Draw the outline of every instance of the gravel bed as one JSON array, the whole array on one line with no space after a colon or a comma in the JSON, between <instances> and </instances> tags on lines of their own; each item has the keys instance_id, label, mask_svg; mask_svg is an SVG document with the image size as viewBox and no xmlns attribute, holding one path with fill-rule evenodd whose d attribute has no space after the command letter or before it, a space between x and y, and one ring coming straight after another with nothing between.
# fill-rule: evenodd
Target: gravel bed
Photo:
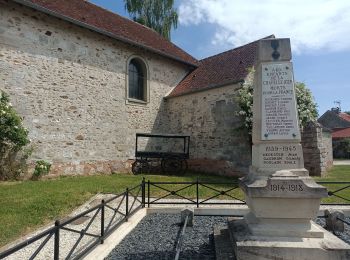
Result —
<instances>
[{"instance_id":1,"label":"gravel bed","mask_svg":"<svg viewBox=\"0 0 350 260\"><path fill-rule=\"evenodd\" d=\"M347 243L350 244L350 225L348 225L344 223L344 232L333 232L334 236L335 235ZM315 222L319 225L325 228L326 222L325 218L317 218ZM349 223L350 223L350 217L346 217L343 219Z\"/></svg>"},{"instance_id":2,"label":"gravel bed","mask_svg":"<svg viewBox=\"0 0 350 260\"><path fill-rule=\"evenodd\" d=\"M127 235L124 239L105 259L108 260L131 259L135 260L142 259L174 259L176 243L178 237L181 231L180 218L180 214L168 214L154 213L146 216L137 226L134 230ZM181 249L180 259L199 259L203 260L210 259L215 259L215 251L213 237L213 226L222 224L224 227L227 222L227 217L222 217L194 216L194 227L187 227L184 237L182 251Z\"/></svg>"},{"instance_id":3,"label":"gravel bed","mask_svg":"<svg viewBox=\"0 0 350 260\"><path fill-rule=\"evenodd\" d=\"M176 243L178 237L181 230L180 219L180 214L170 214L154 213L147 216L142 220L134 230L127 235L124 239L104 260L149 259L174 259ZM186 228L180 259L199 259L203 260L210 259L215 259L215 250L213 238L213 229L214 225L219 225L226 226L227 222L227 217L221 217L195 216L194 221L194 226ZM339 238L350 244L350 226L345 224L345 231L335 233ZM325 226L325 218L317 218L315 222L323 227ZM350 222L350 216L344 219Z\"/></svg>"}]
</instances>

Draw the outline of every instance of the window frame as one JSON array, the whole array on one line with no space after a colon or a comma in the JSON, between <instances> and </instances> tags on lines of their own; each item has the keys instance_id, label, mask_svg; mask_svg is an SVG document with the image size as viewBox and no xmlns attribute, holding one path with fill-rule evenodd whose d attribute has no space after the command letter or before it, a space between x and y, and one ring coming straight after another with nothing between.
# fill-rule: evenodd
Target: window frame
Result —
<instances>
[{"instance_id":1,"label":"window frame","mask_svg":"<svg viewBox=\"0 0 350 260\"><path fill-rule=\"evenodd\" d=\"M127 59L126 68L126 104L143 105L147 105L150 101L149 80L149 72L148 65L144 58L141 57L136 55L132 55ZM143 75L144 98L143 100L130 97L129 94L129 79L130 81L129 74L129 69L130 63L134 60L139 63L143 73Z\"/></svg>"}]
</instances>

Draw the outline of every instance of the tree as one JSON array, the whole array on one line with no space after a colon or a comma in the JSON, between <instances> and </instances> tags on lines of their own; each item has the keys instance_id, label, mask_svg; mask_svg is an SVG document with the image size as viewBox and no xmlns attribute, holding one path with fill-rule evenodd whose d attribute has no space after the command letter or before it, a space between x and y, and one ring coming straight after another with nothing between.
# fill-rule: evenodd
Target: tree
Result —
<instances>
[{"instance_id":1,"label":"tree","mask_svg":"<svg viewBox=\"0 0 350 260\"><path fill-rule=\"evenodd\" d=\"M172 26L175 30L177 27L178 15L176 10L173 8L174 0L124 0L125 4L125 8L132 17L134 21L153 29L161 35L170 41L170 34Z\"/></svg>"},{"instance_id":2,"label":"tree","mask_svg":"<svg viewBox=\"0 0 350 260\"><path fill-rule=\"evenodd\" d=\"M311 91L308 89L304 83L296 82L295 85L296 97L298 114L299 118L299 124L301 127L306 125L307 122L312 121L316 121L318 116L317 105L314 101ZM250 137L252 133L253 111L253 72L255 71L250 71L250 76L248 76L248 80L245 81L241 89L238 90L237 100L240 110L236 113L242 118L243 122L242 128L248 131Z\"/></svg>"}]
</instances>

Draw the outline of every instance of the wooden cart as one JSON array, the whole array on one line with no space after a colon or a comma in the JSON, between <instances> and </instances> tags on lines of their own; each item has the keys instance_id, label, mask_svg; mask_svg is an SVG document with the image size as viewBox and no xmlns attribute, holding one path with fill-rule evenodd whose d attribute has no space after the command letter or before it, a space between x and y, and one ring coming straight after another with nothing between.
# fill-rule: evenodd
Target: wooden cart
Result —
<instances>
[{"instance_id":1,"label":"wooden cart","mask_svg":"<svg viewBox=\"0 0 350 260\"><path fill-rule=\"evenodd\" d=\"M189 157L189 150L190 136L186 135L164 134L137 133L136 138L135 155L136 159L132 165L132 170L133 174L149 173L151 164L156 161L160 162L162 171L165 174L183 174L187 171L188 167L187 160ZM140 149L140 143L142 140L142 138L147 138L149 143L147 149ZM168 146L166 150L160 149L151 149L155 146L161 147L162 146ZM171 147L172 143L173 142L177 144L177 150L175 147Z\"/></svg>"}]
</instances>

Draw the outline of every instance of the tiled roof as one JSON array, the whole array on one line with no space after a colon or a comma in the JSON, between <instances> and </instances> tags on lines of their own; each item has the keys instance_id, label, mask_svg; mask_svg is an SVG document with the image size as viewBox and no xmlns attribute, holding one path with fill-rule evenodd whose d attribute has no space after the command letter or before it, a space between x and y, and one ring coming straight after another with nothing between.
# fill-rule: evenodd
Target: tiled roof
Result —
<instances>
[{"instance_id":1,"label":"tiled roof","mask_svg":"<svg viewBox=\"0 0 350 260\"><path fill-rule=\"evenodd\" d=\"M339 112L336 110L327 110L318 120L318 122L325 127L330 129L341 128L345 128L350 127L350 119L349 121L345 119L340 115L346 114L344 113Z\"/></svg>"},{"instance_id":2,"label":"tiled roof","mask_svg":"<svg viewBox=\"0 0 350 260\"><path fill-rule=\"evenodd\" d=\"M151 51L187 64L196 66L197 60L187 53L172 43L161 36L153 30L107 10L97 6L85 0L12 0L14 1L31 7L42 12L44 12L80 25L107 35L117 39L146 49Z\"/></svg>"},{"instance_id":3,"label":"tiled roof","mask_svg":"<svg viewBox=\"0 0 350 260\"><path fill-rule=\"evenodd\" d=\"M350 137L350 126L349 128L335 129L332 131L332 138L345 138Z\"/></svg>"},{"instance_id":4,"label":"tiled roof","mask_svg":"<svg viewBox=\"0 0 350 260\"><path fill-rule=\"evenodd\" d=\"M345 120L350 122L350 115L349 114L340 112L339 115L341 118Z\"/></svg>"},{"instance_id":5,"label":"tiled roof","mask_svg":"<svg viewBox=\"0 0 350 260\"><path fill-rule=\"evenodd\" d=\"M199 66L182 80L167 97L173 97L208 89L226 85L236 83L244 80L248 74L248 68L254 66L257 56L258 41L256 41L245 45L207 58L199 61ZM269 36L268 38L273 36Z\"/></svg>"}]
</instances>

